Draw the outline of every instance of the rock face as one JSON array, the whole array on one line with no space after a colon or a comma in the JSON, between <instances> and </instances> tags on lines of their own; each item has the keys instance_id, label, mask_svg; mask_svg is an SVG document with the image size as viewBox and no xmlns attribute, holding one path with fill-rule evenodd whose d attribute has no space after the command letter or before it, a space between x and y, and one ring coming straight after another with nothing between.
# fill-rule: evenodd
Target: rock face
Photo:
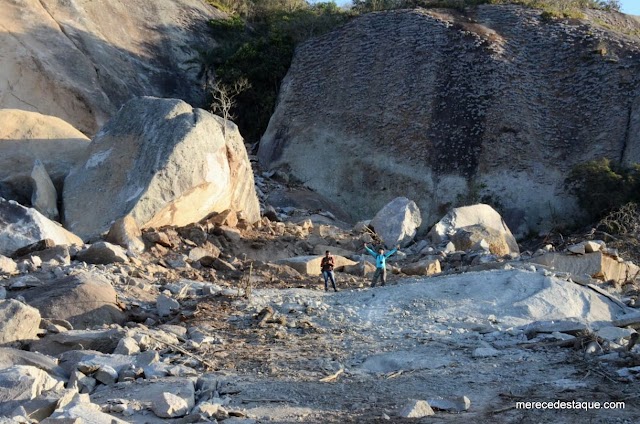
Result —
<instances>
[{"instance_id":1,"label":"rock face","mask_svg":"<svg viewBox=\"0 0 640 424\"><path fill-rule=\"evenodd\" d=\"M58 118L24 110L0 109L0 193L5 192L5 196L27 205L33 193L31 175L36 161L41 161L54 184L61 190L64 179L72 167L83 160L89 145L89 139L82 133L66 122Z\"/></svg>"},{"instance_id":2,"label":"rock face","mask_svg":"<svg viewBox=\"0 0 640 424\"><path fill-rule=\"evenodd\" d=\"M417 230L421 223L421 218L420 211L414 202L404 197L398 197L387 204L375 215L370 224L382 239L387 248L392 248L398 244L403 247L410 243L416 234Z\"/></svg>"},{"instance_id":3,"label":"rock face","mask_svg":"<svg viewBox=\"0 0 640 424\"><path fill-rule=\"evenodd\" d=\"M64 196L66 226L84 239L93 238L108 230L114 221L130 214L139 228L173 225L181 226L198 221L213 212L221 212L228 209L244 213L249 222L259 221L259 206L254 184L253 175L244 144L235 125L227 121L226 141L223 135L223 119L200 109L195 109L180 100L145 97L130 100L92 141L87 161L72 170L65 181Z\"/></svg>"},{"instance_id":4,"label":"rock face","mask_svg":"<svg viewBox=\"0 0 640 424\"><path fill-rule=\"evenodd\" d=\"M36 337L40 322L40 313L34 308L15 300L0 300L0 321L2 324L0 327L0 345L20 340L26 340L35 339Z\"/></svg>"},{"instance_id":5,"label":"rock face","mask_svg":"<svg viewBox=\"0 0 640 424\"><path fill-rule=\"evenodd\" d=\"M417 201L426 227L433 224L447 207L486 199L511 210L509 216L520 217L531 228L549 228L552 217L562 216L568 221L575 217L575 200L566 192L565 177L573 165L604 156L618 163L640 162L640 75L630 71L640 64L640 48L631 38L596 25L613 18L624 20L631 30L640 30L639 22L623 15L588 12L591 19L572 23L542 19L540 11L516 6L483 5L472 9L465 15L445 10L400 10L364 15L333 32L301 44L281 88L278 105L260 144L259 157L261 164L271 170L284 169L316 191L343 204L358 220L371 216L393 196L406 196Z\"/></svg>"},{"instance_id":6,"label":"rock face","mask_svg":"<svg viewBox=\"0 0 640 424\"><path fill-rule=\"evenodd\" d=\"M34 209L24 207L15 202L0 198L0 254L6 255L10 255L16 250L44 239L50 239L59 244L73 245L72 244L82 245L82 240L77 237L54 222L49 220Z\"/></svg>"},{"instance_id":7,"label":"rock face","mask_svg":"<svg viewBox=\"0 0 640 424\"><path fill-rule=\"evenodd\" d=\"M4 2L0 22L5 34L0 47L0 107L33 110L62 118L86 134L94 134L121 105L134 96L148 95L182 98L196 105L203 100L202 80L198 76L200 69L188 61L197 59L199 50L206 51L211 48L211 39L207 29L207 22L212 19L218 19L224 15L202 0L136 0L125 2L62 2L54 0L22 0L15 2Z\"/></svg>"},{"instance_id":8,"label":"rock face","mask_svg":"<svg viewBox=\"0 0 640 424\"><path fill-rule=\"evenodd\" d=\"M505 255L510 253L519 254L519 247L513 235L500 215L488 205L482 204L455 208L448 213L437 223L433 226L428 235L433 243L442 243L451 239L458 250L467 250L473 248L475 244L485 240L489 246L490 251L497 255Z\"/></svg>"}]
</instances>

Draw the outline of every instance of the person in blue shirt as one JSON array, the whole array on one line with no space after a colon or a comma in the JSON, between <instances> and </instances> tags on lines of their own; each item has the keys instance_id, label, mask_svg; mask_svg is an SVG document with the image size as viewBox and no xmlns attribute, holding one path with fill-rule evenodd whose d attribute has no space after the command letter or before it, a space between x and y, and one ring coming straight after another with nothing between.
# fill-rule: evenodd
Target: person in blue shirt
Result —
<instances>
[{"instance_id":1,"label":"person in blue shirt","mask_svg":"<svg viewBox=\"0 0 640 424\"><path fill-rule=\"evenodd\" d=\"M400 246L397 244L396 248L386 253L382 247L379 248L377 253L368 247L366 243L364 243L364 247L367 252L376 259L376 270L374 274L372 282L371 287L375 287L379 278L382 282L383 287L386 283L386 259L397 252Z\"/></svg>"}]
</instances>

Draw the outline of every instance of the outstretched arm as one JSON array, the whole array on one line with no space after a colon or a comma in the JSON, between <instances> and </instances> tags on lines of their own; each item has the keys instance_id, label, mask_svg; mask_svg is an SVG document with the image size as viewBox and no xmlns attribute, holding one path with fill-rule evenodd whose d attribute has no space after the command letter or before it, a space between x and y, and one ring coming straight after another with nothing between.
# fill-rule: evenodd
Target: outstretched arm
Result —
<instances>
[{"instance_id":1,"label":"outstretched arm","mask_svg":"<svg viewBox=\"0 0 640 424\"><path fill-rule=\"evenodd\" d=\"M372 256L375 257L378 255L366 245L366 242L364 245L365 250Z\"/></svg>"},{"instance_id":2,"label":"outstretched arm","mask_svg":"<svg viewBox=\"0 0 640 424\"><path fill-rule=\"evenodd\" d=\"M387 258L394 254L398 251L400 246L398 244L394 249L385 254L385 258L386 256Z\"/></svg>"}]
</instances>

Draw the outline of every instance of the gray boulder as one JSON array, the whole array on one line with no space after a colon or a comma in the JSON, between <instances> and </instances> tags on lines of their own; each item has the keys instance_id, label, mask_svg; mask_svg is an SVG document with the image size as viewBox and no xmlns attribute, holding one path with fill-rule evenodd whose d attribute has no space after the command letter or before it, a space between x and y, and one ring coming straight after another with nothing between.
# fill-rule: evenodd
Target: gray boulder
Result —
<instances>
[{"instance_id":1,"label":"gray boulder","mask_svg":"<svg viewBox=\"0 0 640 424\"><path fill-rule=\"evenodd\" d=\"M107 231L114 221L128 215L132 217L140 229L170 225L182 226L199 221L213 212L221 212L228 209L243 213L249 222L260 220L258 199L255 190L252 171L242 139L235 125L227 120L224 133L224 120L201 109L195 109L179 100L144 97L129 100L92 141L87 161L72 170L66 180L64 189L65 225L84 239L92 239Z\"/></svg>"},{"instance_id":2,"label":"gray boulder","mask_svg":"<svg viewBox=\"0 0 640 424\"><path fill-rule=\"evenodd\" d=\"M128 258L126 252L122 247L106 242L96 242L89 247L77 253L76 260L92 264L128 263Z\"/></svg>"},{"instance_id":3,"label":"gray boulder","mask_svg":"<svg viewBox=\"0 0 640 424\"><path fill-rule=\"evenodd\" d=\"M52 377L46 372L41 369L32 366L18 365L0 370L0 416L8 414L23 403L34 399L44 392L56 389L63 389L64 385L63 381L57 379Z\"/></svg>"},{"instance_id":4,"label":"gray boulder","mask_svg":"<svg viewBox=\"0 0 640 424\"><path fill-rule=\"evenodd\" d=\"M37 337L41 316L38 310L34 308L16 300L11 299L9 300L0 300L0 346L17 341L25 341L33 339Z\"/></svg>"},{"instance_id":5,"label":"gray boulder","mask_svg":"<svg viewBox=\"0 0 640 424\"><path fill-rule=\"evenodd\" d=\"M407 245L413 240L422 221L420 211L414 202L404 197L398 197L393 200L382 208L375 216L370 223L374 230L382 239L387 248L391 248L399 244L402 248Z\"/></svg>"},{"instance_id":6,"label":"gray boulder","mask_svg":"<svg viewBox=\"0 0 640 424\"><path fill-rule=\"evenodd\" d=\"M69 322L77 329L84 329L98 325L118 323L124 323L125 316L117 305L117 295L109 280L96 273L85 272L58 279L46 285L25 290L20 293L28 303L38 309L41 315L47 318L63 319Z\"/></svg>"},{"instance_id":7,"label":"gray boulder","mask_svg":"<svg viewBox=\"0 0 640 424\"><path fill-rule=\"evenodd\" d=\"M398 411L398 416L405 418L420 418L435 415L435 413L427 401L421 400L410 400Z\"/></svg>"},{"instance_id":8,"label":"gray boulder","mask_svg":"<svg viewBox=\"0 0 640 424\"><path fill-rule=\"evenodd\" d=\"M6 255L10 255L19 249L44 239L52 239L56 244L73 245L82 245L82 240L72 233L66 230L56 223L47 218L34 209L25 207L13 201L8 201L0 197L0 254Z\"/></svg>"},{"instance_id":9,"label":"gray boulder","mask_svg":"<svg viewBox=\"0 0 640 424\"><path fill-rule=\"evenodd\" d=\"M40 160L36 160L31 174L31 178L33 182L33 189L31 197L31 205L46 217L52 220L58 220L59 216L57 205L57 191L51 179L44 166Z\"/></svg>"},{"instance_id":10,"label":"gray boulder","mask_svg":"<svg viewBox=\"0 0 640 424\"><path fill-rule=\"evenodd\" d=\"M110 353L114 351L119 341L124 335L124 331L120 329L103 329L99 330L71 330L66 332L55 334L50 334L43 338L30 344L30 351L43 353L56 356L68 351L79 351L83 355L87 354L82 350L93 350L105 353ZM61 366L65 366L61 361ZM66 369L68 372L72 369Z\"/></svg>"}]
</instances>

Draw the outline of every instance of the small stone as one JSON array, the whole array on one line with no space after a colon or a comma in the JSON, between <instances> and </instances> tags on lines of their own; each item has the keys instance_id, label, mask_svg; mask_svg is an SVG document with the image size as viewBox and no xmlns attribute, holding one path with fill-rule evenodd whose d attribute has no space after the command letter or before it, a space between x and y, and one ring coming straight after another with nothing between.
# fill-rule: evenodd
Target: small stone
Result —
<instances>
[{"instance_id":1,"label":"small stone","mask_svg":"<svg viewBox=\"0 0 640 424\"><path fill-rule=\"evenodd\" d=\"M174 311L179 309L180 305L178 301L163 294L158 296L156 303L156 307L157 311L160 316L168 316Z\"/></svg>"},{"instance_id":2,"label":"small stone","mask_svg":"<svg viewBox=\"0 0 640 424\"><path fill-rule=\"evenodd\" d=\"M405 418L420 418L435 415L435 413L427 401L421 400L410 400L398 413L399 416Z\"/></svg>"},{"instance_id":3,"label":"small stone","mask_svg":"<svg viewBox=\"0 0 640 424\"><path fill-rule=\"evenodd\" d=\"M189 411L189 406L186 400L171 393L163 392L158 398L154 399L151 409L159 418L173 418L185 416Z\"/></svg>"},{"instance_id":4,"label":"small stone","mask_svg":"<svg viewBox=\"0 0 640 424\"><path fill-rule=\"evenodd\" d=\"M18 267L15 261L12 259L2 255L0 255L0 275L9 275L14 274L18 272Z\"/></svg>"},{"instance_id":5,"label":"small stone","mask_svg":"<svg viewBox=\"0 0 640 424\"><path fill-rule=\"evenodd\" d=\"M585 250L586 253L591 253L600 251L601 249L605 247L604 242L597 243L599 242L596 241L587 241L583 243Z\"/></svg>"},{"instance_id":6,"label":"small stone","mask_svg":"<svg viewBox=\"0 0 640 424\"><path fill-rule=\"evenodd\" d=\"M118 373L113 367L106 365L102 365L99 369L94 375L94 377L97 381L102 383L106 385L110 385L115 384L118 379Z\"/></svg>"},{"instance_id":7,"label":"small stone","mask_svg":"<svg viewBox=\"0 0 640 424\"><path fill-rule=\"evenodd\" d=\"M488 357L498 356L500 353L499 351L493 348L487 347L483 347L481 348L477 348L473 351L472 356L477 358Z\"/></svg>"},{"instance_id":8,"label":"small stone","mask_svg":"<svg viewBox=\"0 0 640 424\"><path fill-rule=\"evenodd\" d=\"M576 254L585 254L586 252L585 244L583 243L578 243L580 244L573 245L568 247L567 250L568 251L571 253Z\"/></svg>"},{"instance_id":9,"label":"small stone","mask_svg":"<svg viewBox=\"0 0 640 424\"><path fill-rule=\"evenodd\" d=\"M130 355L134 355L140 352L140 348L136 340L130 337L124 337L119 341L117 346L113 353L115 354Z\"/></svg>"},{"instance_id":10,"label":"small stone","mask_svg":"<svg viewBox=\"0 0 640 424\"><path fill-rule=\"evenodd\" d=\"M447 399L439 397L435 398L428 399L427 401L433 409L455 412L460 412L468 410L470 408L471 402L469 398L465 396L461 396L453 398Z\"/></svg>"}]
</instances>

